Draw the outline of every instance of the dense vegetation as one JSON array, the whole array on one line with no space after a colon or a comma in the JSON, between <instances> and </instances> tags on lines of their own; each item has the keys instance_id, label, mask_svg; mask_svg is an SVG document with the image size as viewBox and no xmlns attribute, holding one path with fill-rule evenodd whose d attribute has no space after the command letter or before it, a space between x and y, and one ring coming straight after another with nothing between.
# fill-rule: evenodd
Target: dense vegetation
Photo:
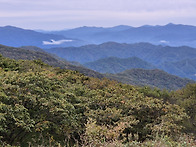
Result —
<instances>
[{"instance_id":1,"label":"dense vegetation","mask_svg":"<svg viewBox=\"0 0 196 147\"><path fill-rule=\"evenodd\" d=\"M154 89L136 87L119 83L105 79L101 80L85 76L75 71L73 71L50 67L39 60L29 61L21 60L17 61L0 56L0 144L3 146L9 145L16 146L71 146L75 145L88 146L106 146L111 145L121 146L125 145L132 146L137 146L153 144L160 144L175 146L180 145L195 145L194 140L187 136L182 136L183 133L195 133L195 108L196 100L195 84L188 86L181 90L171 93Z\"/></svg>"}]
</instances>

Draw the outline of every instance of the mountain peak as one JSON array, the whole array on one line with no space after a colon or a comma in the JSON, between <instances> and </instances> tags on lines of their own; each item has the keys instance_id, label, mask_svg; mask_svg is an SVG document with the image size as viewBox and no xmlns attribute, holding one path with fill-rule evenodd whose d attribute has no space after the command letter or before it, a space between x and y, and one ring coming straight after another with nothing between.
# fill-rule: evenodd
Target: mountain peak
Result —
<instances>
[{"instance_id":1,"label":"mountain peak","mask_svg":"<svg viewBox=\"0 0 196 147\"><path fill-rule=\"evenodd\" d=\"M177 24L171 23L169 23L165 26L173 26Z\"/></svg>"},{"instance_id":2,"label":"mountain peak","mask_svg":"<svg viewBox=\"0 0 196 147\"><path fill-rule=\"evenodd\" d=\"M22 29L15 26L7 25L8 26L4 26L0 28L11 29Z\"/></svg>"}]
</instances>

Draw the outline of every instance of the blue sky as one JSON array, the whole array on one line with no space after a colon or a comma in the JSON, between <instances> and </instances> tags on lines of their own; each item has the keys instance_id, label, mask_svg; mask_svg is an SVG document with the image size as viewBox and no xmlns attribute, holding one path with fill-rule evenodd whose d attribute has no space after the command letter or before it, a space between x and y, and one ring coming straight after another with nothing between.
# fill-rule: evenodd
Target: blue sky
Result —
<instances>
[{"instance_id":1,"label":"blue sky","mask_svg":"<svg viewBox=\"0 0 196 147\"><path fill-rule=\"evenodd\" d=\"M178 24L183 24L196 25L196 0L0 0L0 26L11 25L24 28L31 29L58 30L68 28L73 28L83 26L96 26L109 27L118 25L122 25L139 26L148 24L149 25L164 25L171 22Z\"/></svg>"}]
</instances>

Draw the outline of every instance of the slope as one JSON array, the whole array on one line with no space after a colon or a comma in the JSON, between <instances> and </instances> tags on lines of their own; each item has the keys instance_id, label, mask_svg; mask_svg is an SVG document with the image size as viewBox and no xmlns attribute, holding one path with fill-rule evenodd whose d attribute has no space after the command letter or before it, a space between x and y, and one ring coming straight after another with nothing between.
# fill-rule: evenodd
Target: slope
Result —
<instances>
[{"instance_id":1,"label":"slope","mask_svg":"<svg viewBox=\"0 0 196 147\"><path fill-rule=\"evenodd\" d=\"M127 70L123 72L115 74L105 74L105 76L111 79L128 84L131 84L143 86L148 85L152 87L158 87L161 89L166 89L175 90L183 87L189 83L195 83L195 81L187 79L184 79L167 73L161 70L156 69L152 70L138 69L130 69L132 70Z\"/></svg>"},{"instance_id":2,"label":"slope","mask_svg":"<svg viewBox=\"0 0 196 147\"><path fill-rule=\"evenodd\" d=\"M190 77L191 79L195 79L196 81L196 59L183 59L185 60L181 60L177 62L166 62L160 65L162 66L158 67L172 74L174 74L181 77Z\"/></svg>"},{"instance_id":3,"label":"slope","mask_svg":"<svg viewBox=\"0 0 196 147\"><path fill-rule=\"evenodd\" d=\"M136 57L125 58L109 57L107 58L106 58L83 64L86 67L101 73L118 73L124 71L128 69L136 68L151 69L156 68L156 67L147 62L144 61Z\"/></svg>"},{"instance_id":4,"label":"slope","mask_svg":"<svg viewBox=\"0 0 196 147\"><path fill-rule=\"evenodd\" d=\"M10 47L2 45L0 45L0 54L1 54L6 57L10 57L8 58L19 60L19 59L28 60L36 60L41 59L44 63L49 64L49 65L58 67L68 69L79 71L84 74L90 76L101 78L103 77L102 75L96 72L86 68L80 66L76 66L71 64L65 60L61 60L58 58L48 53L41 51L43 50L39 51L32 50L32 48L32 47L25 47L25 49L19 48ZM33 47L33 49L35 49L35 47Z\"/></svg>"},{"instance_id":5,"label":"slope","mask_svg":"<svg viewBox=\"0 0 196 147\"><path fill-rule=\"evenodd\" d=\"M151 97L147 96L138 88L130 85L120 84L116 82L107 80L101 80L85 76L77 72L73 71L50 67L42 62L32 61L17 61L0 56L0 111L1 117L0 122L0 145L3 146L87 146L108 146L108 144L118 143L119 146L129 146L131 143L138 144L149 140L154 141L156 138L165 136L169 140L176 145L182 138L176 134L184 134L182 129L185 125L184 120L188 120L188 116L182 107L168 103L156 97ZM134 138L128 137L132 135Z\"/></svg>"}]
</instances>

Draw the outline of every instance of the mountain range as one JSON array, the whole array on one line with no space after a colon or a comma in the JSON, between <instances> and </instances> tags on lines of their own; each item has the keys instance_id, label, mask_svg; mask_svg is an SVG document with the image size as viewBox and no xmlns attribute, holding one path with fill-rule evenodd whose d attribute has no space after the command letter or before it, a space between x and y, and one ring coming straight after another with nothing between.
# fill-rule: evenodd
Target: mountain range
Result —
<instances>
[{"instance_id":1,"label":"mountain range","mask_svg":"<svg viewBox=\"0 0 196 147\"><path fill-rule=\"evenodd\" d=\"M148 43L122 44L114 42L108 42L98 45L88 45L80 47L53 48L45 50L46 51L57 55L69 61L76 61L88 67L101 72L105 71L105 65L108 64L114 68L111 70L119 69L119 63L115 64L115 62L111 63L111 60L105 60L104 64L102 59L100 62L100 59L111 57L125 58L136 57L148 63L157 68L178 76L189 78L196 80L195 71L196 66L195 65L196 53L196 49L187 46L175 47L166 46L158 45L153 45ZM93 62L97 64L92 66L89 66L88 62ZM95 69L99 65L99 70ZM115 72L122 72L120 70Z\"/></svg>"},{"instance_id":2,"label":"mountain range","mask_svg":"<svg viewBox=\"0 0 196 147\"><path fill-rule=\"evenodd\" d=\"M162 71L157 72L157 70L132 69L132 71L134 70L136 75L130 74L129 70L125 71L121 73L113 74L101 74L92 70L86 68L82 66L78 66L74 65L67 61L48 53L47 53L41 49L31 46L24 46L23 48L19 48L11 47L0 45L0 54L1 54L6 57L19 60L19 59L26 60L37 60L41 59L44 62L50 65L64 69L68 69L81 72L82 73L88 76L94 77L97 78L101 78L106 77L111 79L114 80L125 83L143 86L146 85L153 87L163 88L173 90L178 89L183 87L188 83L194 83L194 81L177 77ZM136 63L135 61L139 61L140 65L144 65L147 63L143 61L142 60L135 57L126 59L120 59L112 57L111 58L112 60L112 58L118 61L119 60L124 65L123 61L132 61ZM151 68L151 66L149 63L149 68ZM156 73L156 77L154 73L154 71ZM158 81L157 83L155 82Z\"/></svg>"},{"instance_id":3,"label":"mountain range","mask_svg":"<svg viewBox=\"0 0 196 147\"><path fill-rule=\"evenodd\" d=\"M19 28L11 26L0 27L0 44L16 47L21 49L38 51L36 58L37 60L43 53L45 57L40 59L47 61L46 63L64 68L66 61L66 67L73 70L78 69L84 73L88 73L87 68L92 69L90 73L93 73L94 76L99 75L98 77L104 77L95 71L103 73L118 73L135 68L152 69L158 69L163 70L171 74L190 79L196 80L196 51L195 47L196 33L196 27L194 26L170 24L163 26L151 26L147 25L139 27L134 27L122 25L109 28L97 27L83 27L60 31L41 32ZM12 55L6 51L4 53L6 57L10 55L14 58L27 59L34 59L34 55L26 57L26 54L19 54L23 52L21 51L17 54ZM46 55L46 52L53 53L52 57L59 61L53 63L47 60L49 54ZM3 45L1 49L2 51Z\"/></svg>"},{"instance_id":4,"label":"mountain range","mask_svg":"<svg viewBox=\"0 0 196 147\"><path fill-rule=\"evenodd\" d=\"M31 30L24 29L11 26L7 26L3 27L0 27L0 44L16 47L25 46L36 46L42 48L60 47L71 46L78 46L83 45L83 41L76 39L65 37L61 35L51 34L43 33Z\"/></svg>"},{"instance_id":5,"label":"mountain range","mask_svg":"<svg viewBox=\"0 0 196 147\"><path fill-rule=\"evenodd\" d=\"M169 23L169 24L162 26L158 25L154 26L146 25L140 27L136 27L126 26L122 25L109 28L97 27L80 27L78 28L61 31L54 31L49 33L51 33L61 35L68 37L70 37L77 38L92 44L100 44L102 43L111 41L121 43L130 43L147 42L158 45L160 44L164 45L175 46L180 46L184 45L194 47L196 47L196 27L188 25L176 24Z\"/></svg>"},{"instance_id":6,"label":"mountain range","mask_svg":"<svg viewBox=\"0 0 196 147\"><path fill-rule=\"evenodd\" d=\"M53 48L44 50L46 51L57 55L68 60L69 61L76 61L82 63L91 62L99 59L114 56L112 57L126 58L135 56L153 64L158 65L168 61L173 62L186 59L192 59L196 57L196 49L187 46L175 47L166 46L158 45L153 45L149 43L140 43L130 44L122 43L124 44L113 42L107 42L102 44L96 45L89 45L78 47L55 48Z\"/></svg>"},{"instance_id":7,"label":"mountain range","mask_svg":"<svg viewBox=\"0 0 196 147\"><path fill-rule=\"evenodd\" d=\"M29 30L11 26L0 27L0 44L17 47L24 46L35 46L43 48L60 47L77 46L75 47L91 44L101 44L105 42L131 43L146 42L157 45L182 46L184 45L194 47L196 47L196 27L188 25L176 24L169 23L169 24L161 26L159 25L154 26L146 25L139 27L135 27L123 25L112 27L107 28L101 27L90 27L86 26L72 29L56 31L39 31Z\"/></svg>"}]
</instances>

